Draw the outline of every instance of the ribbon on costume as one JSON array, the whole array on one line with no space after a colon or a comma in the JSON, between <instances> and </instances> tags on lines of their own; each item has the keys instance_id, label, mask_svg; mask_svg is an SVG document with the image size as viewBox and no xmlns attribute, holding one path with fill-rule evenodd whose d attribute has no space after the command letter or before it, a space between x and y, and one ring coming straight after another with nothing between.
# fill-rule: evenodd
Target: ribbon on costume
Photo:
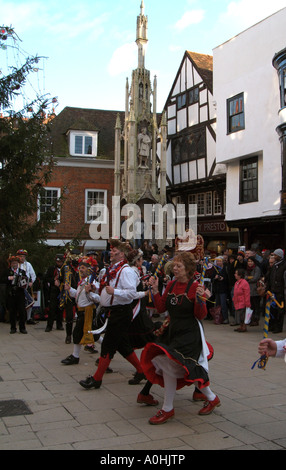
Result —
<instances>
[{"instance_id":1,"label":"ribbon on costume","mask_svg":"<svg viewBox=\"0 0 286 470\"><path fill-rule=\"evenodd\" d=\"M158 278L159 273L161 270L163 266L166 261L168 256L166 252L162 257L159 263L153 276L156 278L157 276ZM154 298L151 289L151 287L149 287L149 302L153 301L154 304Z\"/></svg>"},{"instance_id":2,"label":"ribbon on costume","mask_svg":"<svg viewBox=\"0 0 286 470\"><path fill-rule=\"evenodd\" d=\"M69 301L71 301L71 299L67 290L65 290L65 285L66 283L70 285L71 285L71 281L72 273L71 269L67 261L65 261L65 262L61 269L61 272L64 271L63 277L63 281L60 285L60 295L59 306L60 308L64 308L65 304Z\"/></svg>"},{"instance_id":3,"label":"ribbon on costume","mask_svg":"<svg viewBox=\"0 0 286 470\"><path fill-rule=\"evenodd\" d=\"M90 331L92 327L93 316L93 312L94 306L90 305L84 308L84 319L83 334L82 338L80 342L81 346L83 343L84 345L94 343L94 338L92 332Z\"/></svg>"},{"instance_id":4,"label":"ribbon on costume","mask_svg":"<svg viewBox=\"0 0 286 470\"><path fill-rule=\"evenodd\" d=\"M200 285L203 285L204 284L204 280L206 271L208 265L209 259L210 258L206 257L204 262L201 275L200 280Z\"/></svg>"},{"instance_id":5,"label":"ribbon on costume","mask_svg":"<svg viewBox=\"0 0 286 470\"><path fill-rule=\"evenodd\" d=\"M202 271L200 278L199 284L202 286L204 285L204 281L205 275L209 262L209 258L207 257L205 257L203 266ZM198 298L200 302L205 302L207 299L201 296L198 296L197 294L197 298Z\"/></svg>"}]
</instances>

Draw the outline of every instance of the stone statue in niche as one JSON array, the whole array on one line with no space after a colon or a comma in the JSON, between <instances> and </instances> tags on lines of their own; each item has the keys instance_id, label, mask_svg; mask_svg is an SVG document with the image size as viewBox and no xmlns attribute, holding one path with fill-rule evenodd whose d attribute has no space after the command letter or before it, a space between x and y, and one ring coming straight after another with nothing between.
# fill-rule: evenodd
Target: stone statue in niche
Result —
<instances>
[{"instance_id":1,"label":"stone statue in niche","mask_svg":"<svg viewBox=\"0 0 286 470\"><path fill-rule=\"evenodd\" d=\"M148 160L150 155L151 143L151 139L148 134L147 132L147 128L146 127L142 127L141 131L138 135L138 153L139 167L143 168L147 168L148 166Z\"/></svg>"}]
</instances>

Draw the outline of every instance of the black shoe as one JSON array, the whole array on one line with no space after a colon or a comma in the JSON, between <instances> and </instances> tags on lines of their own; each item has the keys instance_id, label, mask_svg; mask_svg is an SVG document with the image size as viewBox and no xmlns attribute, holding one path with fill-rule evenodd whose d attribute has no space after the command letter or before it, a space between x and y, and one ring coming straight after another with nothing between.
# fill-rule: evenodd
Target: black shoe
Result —
<instances>
[{"instance_id":1,"label":"black shoe","mask_svg":"<svg viewBox=\"0 0 286 470\"><path fill-rule=\"evenodd\" d=\"M102 382L100 379L99 381L95 380L92 376L89 376L85 379L87 380L81 380L79 383L83 388L88 389L94 388L97 389L101 387Z\"/></svg>"},{"instance_id":2,"label":"black shoe","mask_svg":"<svg viewBox=\"0 0 286 470\"><path fill-rule=\"evenodd\" d=\"M92 354L98 353L98 349L97 351L93 346L87 345L84 347L84 350L90 352Z\"/></svg>"},{"instance_id":3,"label":"black shoe","mask_svg":"<svg viewBox=\"0 0 286 470\"><path fill-rule=\"evenodd\" d=\"M45 330L45 332L49 332L52 331L52 327L48 326L47 326Z\"/></svg>"},{"instance_id":4,"label":"black shoe","mask_svg":"<svg viewBox=\"0 0 286 470\"><path fill-rule=\"evenodd\" d=\"M38 323L36 322L32 319L28 319L30 320L27 320L26 324L32 325L36 325Z\"/></svg>"},{"instance_id":5,"label":"black shoe","mask_svg":"<svg viewBox=\"0 0 286 470\"><path fill-rule=\"evenodd\" d=\"M67 335L65 341L66 344L70 344L71 342L71 336L69 335Z\"/></svg>"},{"instance_id":6,"label":"black shoe","mask_svg":"<svg viewBox=\"0 0 286 470\"><path fill-rule=\"evenodd\" d=\"M58 325L56 329L59 330L63 331L64 329L65 328L61 325L59 325L59 327Z\"/></svg>"},{"instance_id":7,"label":"black shoe","mask_svg":"<svg viewBox=\"0 0 286 470\"><path fill-rule=\"evenodd\" d=\"M27 330L25 328L21 328L23 329L20 329L20 333L25 334L27 334Z\"/></svg>"},{"instance_id":8,"label":"black shoe","mask_svg":"<svg viewBox=\"0 0 286 470\"><path fill-rule=\"evenodd\" d=\"M142 380L146 379L145 375L142 373L138 373L136 370L136 372L133 379L131 379L127 382L131 385L134 385L139 384Z\"/></svg>"},{"instance_id":9,"label":"black shoe","mask_svg":"<svg viewBox=\"0 0 286 470\"><path fill-rule=\"evenodd\" d=\"M10 333L11 334L15 334L17 331L17 329L15 328L11 328Z\"/></svg>"},{"instance_id":10,"label":"black shoe","mask_svg":"<svg viewBox=\"0 0 286 470\"><path fill-rule=\"evenodd\" d=\"M65 359L60 362L65 365L69 365L78 364L79 362L79 358L73 357L75 356L71 355L69 356Z\"/></svg>"}]
</instances>

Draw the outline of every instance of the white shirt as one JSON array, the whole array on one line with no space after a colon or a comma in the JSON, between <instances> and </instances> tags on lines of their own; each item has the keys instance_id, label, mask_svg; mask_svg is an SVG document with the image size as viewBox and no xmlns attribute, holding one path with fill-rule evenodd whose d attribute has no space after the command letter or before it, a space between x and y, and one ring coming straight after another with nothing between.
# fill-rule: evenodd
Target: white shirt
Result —
<instances>
[{"instance_id":1,"label":"white shirt","mask_svg":"<svg viewBox=\"0 0 286 470\"><path fill-rule=\"evenodd\" d=\"M136 289L138 280L137 276L133 269L126 263L117 273L115 278L110 280L109 285L114 288L114 295L107 294L105 286L102 290L100 297L100 304L104 307L130 304L133 300L138 298ZM100 282L93 282L98 290L100 286ZM104 276L105 270L101 270L100 277ZM117 287L115 289L115 286L117 282ZM118 284L117 281L119 275Z\"/></svg>"},{"instance_id":2,"label":"white shirt","mask_svg":"<svg viewBox=\"0 0 286 470\"><path fill-rule=\"evenodd\" d=\"M36 275L34 270L32 266L28 261L23 261L25 262L20 265L20 269L24 270L26 273L27 278L28 277L30 283L30 280L34 283L36 279Z\"/></svg>"},{"instance_id":3,"label":"white shirt","mask_svg":"<svg viewBox=\"0 0 286 470\"><path fill-rule=\"evenodd\" d=\"M276 341L277 346L277 350L276 357L284 358L286 353L285 349L283 349L286 344L286 339L280 341Z\"/></svg>"},{"instance_id":4,"label":"white shirt","mask_svg":"<svg viewBox=\"0 0 286 470\"><path fill-rule=\"evenodd\" d=\"M85 284L86 286L88 282L88 278L84 278L79 284L77 288L78 289L70 288L69 292L71 297L75 298L77 303L78 307L84 308L91 305L95 303L99 303L100 299L99 295L92 292L87 293L85 290Z\"/></svg>"}]
</instances>

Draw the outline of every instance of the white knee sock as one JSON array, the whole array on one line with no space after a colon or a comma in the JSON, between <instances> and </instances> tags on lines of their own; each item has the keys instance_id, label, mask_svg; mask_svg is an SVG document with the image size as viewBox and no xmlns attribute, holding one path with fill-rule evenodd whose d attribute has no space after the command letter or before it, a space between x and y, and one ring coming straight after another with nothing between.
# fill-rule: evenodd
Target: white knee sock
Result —
<instances>
[{"instance_id":1,"label":"white knee sock","mask_svg":"<svg viewBox=\"0 0 286 470\"><path fill-rule=\"evenodd\" d=\"M164 371L163 370L164 386L164 402L162 408L164 411L168 412L172 410L173 408L173 403L176 391L177 384L177 380L176 378L169 375Z\"/></svg>"},{"instance_id":2,"label":"white knee sock","mask_svg":"<svg viewBox=\"0 0 286 470\"><path fill-rule=\"evenodd\" d=\"M81 349L82 346L79 344L74 344L73 352L73 356L77 358L79 358Z\"/></svg>"},{"instance_id":3,"label":"white knee sock","mask_svg":"<svg viewBox=\"0 0 286 470\"><path fill-rule=\"evenodd\" d=\"M31 319L32 309L33 308L29 308L26 312L27 312L27 320L30 320Z\"/></svg>"},{"instance_id":4,"label":"white knee sock","mask_svg":"<svg viewBox=\"0 0 286 470\"><path fill-rule=\"evenodd\" d=\"M207 397L208 401L213 401L216 397L216 396L211 390L209 386L206 387L202 389L201 390L202 393Z\"/></svg>"}]
</instances>

